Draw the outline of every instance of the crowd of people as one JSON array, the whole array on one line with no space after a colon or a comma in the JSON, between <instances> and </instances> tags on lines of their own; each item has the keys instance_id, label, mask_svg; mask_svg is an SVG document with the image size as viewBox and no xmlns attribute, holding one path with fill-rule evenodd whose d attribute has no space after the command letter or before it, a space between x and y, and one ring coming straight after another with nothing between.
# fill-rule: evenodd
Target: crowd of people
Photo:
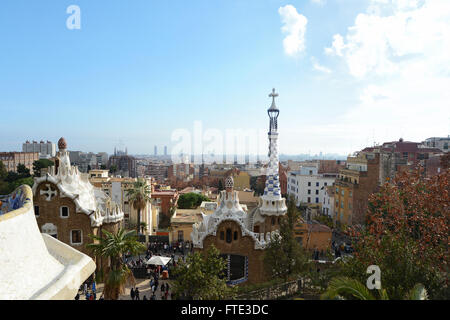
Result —
<instances>
[{"instance_id":1,"label":"crowd of people","mask_svg":"<svg viewBox=\"0 0 450 320\"><path fill-rule=\"evenodd\" d=\"M171 292L169 283L163 279L168 279L171 270L176 267L180 260L186 261L186 256L193 251L193 245L188 241L176 241L171 243L165 242L150 242L144 256L132 257L131 254L125 254L124 261L127 266L134 272L142 272L139 274L146 274L145 278L149 279L150 291L150 296L145 295L141 297L141 294L138 287L131 288L130 293L131 300L166 300L170 297L173 300L173 293ZM95 281L90 277L80 288L75 299L79 300L81 295L85 295L86 300L97 300L97 295ZM147 261L154 255L172 258L166 265L147 265ZM103 295L102 293L99 300L103 300ZM160 280L163 281L160 285Z\"/></svg>"}]
</instances>

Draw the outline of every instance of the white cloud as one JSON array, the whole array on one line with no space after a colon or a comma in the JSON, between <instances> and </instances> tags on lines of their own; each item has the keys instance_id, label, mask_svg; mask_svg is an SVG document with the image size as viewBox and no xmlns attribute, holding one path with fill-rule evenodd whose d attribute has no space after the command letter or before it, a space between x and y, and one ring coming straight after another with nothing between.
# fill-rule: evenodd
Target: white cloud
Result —
<instances>
[{"instance_id":1,"label":"white cloud","mask_svg":"<svg viewBox=\"0 0 450 320\"><path fill-rule=\"evenodd\" d=\"M313 68L318 71L325 72L323 73L328 73L328 74L332 72L330 69L324 66L320 65L316 58L315 57L311 57L311 61L313 65Z\"/></svg>"},{"instance_id":2,"label":"white cloud","mask_svg":"<svg viewBox=\"0 0 450 320\"><path fill-rule=\"evenodd\" d=\"M380 142L402 137L408 140L421 141L430 136L449 135L450 125L450 0L438 0L408 1L402 0L372 0L365 12L357 15L354 25L349 27L346 35L334 35L331 47L325 49L325 54L338 56L348 68L348 72L362 87L358 93L360 102L352 107L337 120L341 129L332 128L353 141L360 135L362 140L373 133L367 133L368 128L374 128L376 140Z\"/></svg>"},{"instance_id":3,"label":"white cloud","mask_svg":"<svg viewBox=\"0 0 450 320\"><path fill-rule=\"evenodd\" d=\"M285 7L280 7L278 11L280 15L283 24L282 28L282 32L287 34L283 41L284 50L287 55L294 56L299 53L305 50L305 35L307 22L307 18L301 14L299 14L294 6L290 5L283 6Z\"/></svg>"},{"instance_id":4,"label":"white cloud","mask_svg":"<svg viewBox=\"0 0 450 320\"><path fill-rule=\"evenodd\" d=\"M333 55L334 54L338 56L342 56L343 55L342 52L345 48L344 41L343 37L339 34L337 34L333 36L333 40L331 48L325 48L325 53L329 55Z\"/></svg>"}]
</instances>

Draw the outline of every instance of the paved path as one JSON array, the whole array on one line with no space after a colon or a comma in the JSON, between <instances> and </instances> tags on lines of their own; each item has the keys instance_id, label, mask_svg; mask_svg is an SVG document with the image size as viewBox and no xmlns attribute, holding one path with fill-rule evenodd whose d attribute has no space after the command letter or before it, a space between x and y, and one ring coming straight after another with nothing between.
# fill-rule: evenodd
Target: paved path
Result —
<instances>
[{"instance_id":1,"label":"paved path","mask_svg":"<svg viewBox=\"0 0 450 320\"><path fill-rule=\"evenodd\" d=\"M150 286L150 279L136 279L136 286L139 290L140 294L139 295L141 301L145 295L149 300L152 294ZM163 280L159 279L158 288L156 292L156 300L161 300L161 285L164 284L169 283L170 288L167 300L171 300L172 284L170 280ZM130 294L131 286L127 286L124 294L119 296L119 300L132 300ZM104 285L99 283L97 286L97 292L96 296L97 300L99 299L102 294L103 289ZM85 300L85 295L80 293L80 300Z\"/></svg>"}]
</instances>

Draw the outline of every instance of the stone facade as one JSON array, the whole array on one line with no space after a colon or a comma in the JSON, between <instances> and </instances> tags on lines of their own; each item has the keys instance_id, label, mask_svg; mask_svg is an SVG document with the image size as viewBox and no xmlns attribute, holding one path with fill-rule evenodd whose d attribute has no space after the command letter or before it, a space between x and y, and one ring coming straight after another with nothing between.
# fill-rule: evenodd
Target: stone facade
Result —
<instances>
[{"instance_id":1,"label":"stone facade","mask_svg":"<svg viewBox=\"0 0 450 320\"><path fill-rule=\"evenodd\" d=\"M212 235L207 236L203 241L204 248L209 248L212 244L219 250L221 254L226 255L230 254L233 255L245 256L248 260L247 268L248 278L246 283L260 283L268 280L264 268L263 261L264 251L255 249L255 240L249 236L242 236L242 227L234 221L224 221L218 225L216 236ZM231 229L232 238L230 243L227 242L226 237L227 229ZM224 234L224 238L222 240L220 234ZM200 249L194 249L198 251Z\"/></svg>"},{"instance_id":2,"label":"stone facade","mask_svg":"<svg viewBox=\"0 0 450 320\"><path fill-rule=\"evenodd\" d=\"M89 181L87 175L79 172L77 167L71 167L65 141L61 138L57 145L61 148L55 159L55 166L52 166L45 176L35 178L35 182L33 186L33 193L34 209L37 223L41 232L51 235L66 244L94 258L91 252L85 246L93 241L88 235L101 235L102 228L112 232L117 232L122 223L124 214L118 205L113 202L103 191L94 187Z\"/></svg>"}]
</instances>

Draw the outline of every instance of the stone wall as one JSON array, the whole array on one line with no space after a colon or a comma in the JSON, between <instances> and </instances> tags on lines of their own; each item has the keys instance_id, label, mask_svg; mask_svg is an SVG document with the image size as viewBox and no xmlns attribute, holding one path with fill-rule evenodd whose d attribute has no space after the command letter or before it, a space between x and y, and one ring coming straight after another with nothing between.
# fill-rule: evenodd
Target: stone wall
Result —
<instances>
[{"instance_id":1,"label":"stone wall","mask_svg":"<svg viewBox=\"0 0 450 320\"><path fill-rule=\"evenodd\" d=\"M275 300L283 297L295 295L301 288L301 279L297 280L280 284L257 290L244 294L238 296L237 299L248 300Z\"/></svg>"},{"instance_id":2,"label":"stone wall","mask_svg":"<svg viewBox=\"0 0 450 320\"><path fill-rule=\"evenodd\" d=\"M255 250L254 247L255 244L253 239L249 236L242 237L242 232L240 227L235 221L224 221L218 225L216 236L208 235L203 242L203 252L206 252L211 245L213 245L219 250L221 254L232 254L246 256L248 259L248 280L243 283L248 284L260 283L267 280L267 276L265 274L263 262L264 250ZM223 231L225 235L228 228L232 229L232 239L231 243L227 243L225 237L222 241L219 234ZM234 236L236 230L238 239L234 240Z\"/></svg>"}]
</instances>

